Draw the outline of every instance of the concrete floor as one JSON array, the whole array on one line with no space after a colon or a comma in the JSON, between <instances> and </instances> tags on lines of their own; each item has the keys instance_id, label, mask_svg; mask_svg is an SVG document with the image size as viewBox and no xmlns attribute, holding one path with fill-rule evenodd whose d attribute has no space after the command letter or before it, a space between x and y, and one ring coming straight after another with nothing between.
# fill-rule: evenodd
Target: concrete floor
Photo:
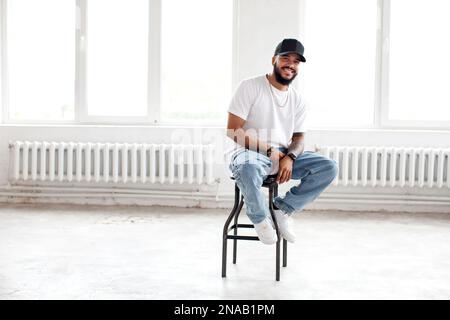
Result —
<instances>
[{"instance_id":1,"label":"concrete floor","mask_svg":"<svg viewBox=\"0 0 450 320\"><path fill-rule=\"evenodd\" d=\"M450 214L304 212L297 215L294 221L298 239L289 249L288 267L281 270L281 282L274 281L275 262L275 247L255 242L240 242L237 265L232 265L229 251L228 278L221 278L221 232L228 210L192 209L157 207L106 207L10 205L1 204L0 209L0 299L450 299Z\"/></svg>"}]
</instances>

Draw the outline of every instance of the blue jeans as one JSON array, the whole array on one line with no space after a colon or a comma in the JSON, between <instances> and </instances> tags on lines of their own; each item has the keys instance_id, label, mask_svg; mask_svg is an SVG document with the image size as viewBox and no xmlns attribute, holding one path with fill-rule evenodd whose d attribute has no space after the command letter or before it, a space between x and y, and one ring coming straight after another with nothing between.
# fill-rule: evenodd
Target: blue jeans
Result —
<instances>
[{"instance_id":1,"label":"blue jeans","mask_svg":"<svg viewBox=\"0 0 450 320\"><path fill-rule=\"evenodd\" d=\"M297 180L301 180L301 183L293 187L285 194L284 198L279 197L275 197L273 203L281 210L289 215L301 210L309 203L316 199L331 183L338 174L338 167L336 161L316 153L310 151L306 151L298 157L293 164L292 175L291 179ZM262 184L269 174L272 167L272 161L266 156L251 150L246 149L242 149L235 152L232 157L229 167L244 198L247 208L246 212L251 222L255 224L263 221L269 213L269 208L261 189ZM287 148L278 148L281 152L286 153Z\"/></svg>"}]
</instances>

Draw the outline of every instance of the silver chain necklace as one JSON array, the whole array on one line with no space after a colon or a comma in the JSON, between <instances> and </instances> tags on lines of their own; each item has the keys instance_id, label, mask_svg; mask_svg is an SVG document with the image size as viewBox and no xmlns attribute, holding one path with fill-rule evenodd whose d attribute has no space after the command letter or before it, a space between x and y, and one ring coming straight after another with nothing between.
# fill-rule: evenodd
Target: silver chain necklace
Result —
<instances>
[{"instance_id":1,"label":"silver chain necklace","mask_svg":"<svg viewBox=\"0 0 450 320\"><path fill-rule=\"evenodd\" d=\"M289 97L289 93L287 91L285 100L283 104L280 104L278 100L276 99L275 94L273 90L272 85L269 80L268 77L267 73L266 75L266 79L268 80L268 84L270 89L271 96L273 104L276 104L278 107L283 108L285 107L288 101Z\"/></svg>"}]
</instances>

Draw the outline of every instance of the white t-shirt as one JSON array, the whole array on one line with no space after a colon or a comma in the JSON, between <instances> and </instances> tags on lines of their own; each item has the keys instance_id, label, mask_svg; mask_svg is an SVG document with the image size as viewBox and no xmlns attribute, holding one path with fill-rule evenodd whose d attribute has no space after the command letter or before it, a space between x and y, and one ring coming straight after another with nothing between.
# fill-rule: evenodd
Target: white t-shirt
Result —
<instances>
[{"instance_id":1,"label":"white t-shirt","mask_svg":"<svg viewBox=\"0 0 450 320\"><path fill-rule=\"evenodd\" d=\"M304 100L298 92L290 85L287 91L282 91L271 85L265 75L255 77L243 80L238 87L229 105L228 112L246 120L243 129L249 134L265 141L270 145L276 147L288 147L294 132L306 132L305 120L306 116L306 106ZM227 152L229 154L244 147L234 142L234 146Z\"/></svg>"}]
</instances>

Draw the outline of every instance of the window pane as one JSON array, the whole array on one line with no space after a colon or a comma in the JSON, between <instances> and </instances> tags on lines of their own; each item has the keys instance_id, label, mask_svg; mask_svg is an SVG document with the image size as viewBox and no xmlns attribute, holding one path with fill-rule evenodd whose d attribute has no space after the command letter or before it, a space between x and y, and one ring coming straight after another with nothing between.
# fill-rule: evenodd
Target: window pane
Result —
<instances>
[{"instance_id":1,"label":"window pane","mask_svg":"<svg viewBox=\"0 0 450 320\"><path fill-rule=\"evenodd\" d=\"M87 94L88 114L99 116L147 116L148 55L149 1L139 0L89 0L87 11L87 37L88 41L87 50Z\"/></svg>"},{"instance_id":2,"label":"window pane","mask_svg":"<svg viewBox=\"0 0 450 320\"><path fill-rule=\"evenodd\" d=\"M450 21L447 16L450 11L450 2L446 0L396 0L391 2L390 47L390 78L389 101L389 118L395 120L431 120L450 121L450 97L448 93L450 82L450 44L448 40L448 32L450 28Z\"/></svg>"},{"instance_id":3,"label":"window pane","mask_svg":"<svg viewBox=\"0 0 450 320\"><path fill-rule=\"evenodd\" d=\"M221 119L225 113L231 92L232 36L232 1L221 1L199 0L186 1L182 0L163 0L162 5L162 76L161 117L163 121L190 119Z\"/></svg>"},{"instance_id":4,"label":"window pane","mask_svg":"<svg viewBox=\"0 0 450 320\"><path fill-rule=\"evenodd\" d=\"M311 127L334 126L361 126L373 124L374 102L375 70L377 1L345 0L340 1L332 0L312 0L306 2L305 36L305 56L307 61L303 66L305 72L304 83L305 98L309 101L309 123Z\"/></svg>"},{"instance_id":5,"label":"window pane","mask_svg":"<svg viewBox=\"0 0 450 320\"><path fill-rule=\"evenodd\" d=\"M7 2L7 45L9 100L9 111L11 119L20 120L74 120L75 63L75 2L71 0L14 0Z\"/></svg>"}]
</instances>

